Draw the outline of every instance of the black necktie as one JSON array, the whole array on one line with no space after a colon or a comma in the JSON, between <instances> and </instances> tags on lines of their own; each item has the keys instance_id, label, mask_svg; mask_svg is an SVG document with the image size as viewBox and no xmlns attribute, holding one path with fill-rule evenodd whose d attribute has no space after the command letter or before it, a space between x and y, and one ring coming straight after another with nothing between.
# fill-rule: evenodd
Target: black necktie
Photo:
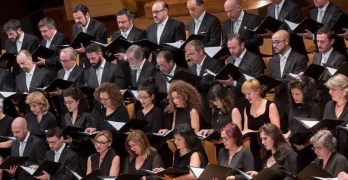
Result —
<instances>
[{"instance_id":1,"label":"black necktie","mask_svg":"<svg viewBox=\"0 0 348 180\"><path fill-rule=\"evenodd\" d=\"M232 34L236 33L234 31L234 21L231 20L231 22L230 33L234 33Z\"/></svg>"}]
</instances>

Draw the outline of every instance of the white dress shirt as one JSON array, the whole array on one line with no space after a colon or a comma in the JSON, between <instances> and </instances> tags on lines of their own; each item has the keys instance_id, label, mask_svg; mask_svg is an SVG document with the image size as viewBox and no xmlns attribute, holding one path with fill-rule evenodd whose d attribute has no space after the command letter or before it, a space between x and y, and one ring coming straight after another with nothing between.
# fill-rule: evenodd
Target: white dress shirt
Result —
<instances>
[{"instance_id":1,"label":"white dress shirt","mask_svg":"<svg viewBox=\"0 0 348 180\"><path fill-rule=\"evenodd\" d=\"M18 53L21 49L24 37L24 33L25 34L23 31L19 38L16 42L17 51Z\"/></svg>"},{"instance_id":2,"label":"white dress shirt","mask_svg":"<svg viewBox=\"0 0 348 180\"><path fill-rule=\"evenodd\" d=\"M169 17L167 15L166 19L162 22L163 23L157 24L157 43L160 44L161 34L162 36L163 30L167 22Z\"/></svg>"},{"instance_id":3,"label":"white dress shirt","mask_svg":"<svg viewBox=\"0 0 348 180\"><path fill-rule=\"evenodd\" d=\"M279 53L280 61L280 72L282 78L283 76L283 74L287 59L288 58L290 53L292 49L290 48L283 56L280 54Z\"/></svg>"},{"instance_id":4,"label":"white dress shirt","mask_svg":"<svg viewBox=\"0 0 348 180\"><path fill-rule=\"evenodd\" d=\"M26 144L27 141L30 134L29 130L25 138L22 142L18 142L20 143L19 150L19 156L22 157L23 156Z\"/></svg>"},{"instance_id":5,"label":"white dress shirt","mask_svg":"<svg viewBox=\"0 0 348 180\"><path fill-rule=\"evenodd\" d=\"M142 61L142 62L136 72L136 82L138 82L139 77L142 70L144 64L146 60L145 57Z\"/></svg>"},{"instance_id":6,"label":"white dress shirt","mask_svg":"<svg viewBox=\"0 0 348 180\"><path fill-rule=\"evenodd\" d=\"M285 0L283 0L278 4L279 5L275 4L275 19L280 20L279 17L281 10Z\"/></svg>"},{"instance_id":7,"label":"white dress shirt","mask_svg":"<svg viewBox=\"0 0 348 180\"><path fill-rule=\"evenodd\" d=\"M202 22L204 17L206 13L205 11L204 11L199 18L194 20L195 21L195 25L194 34L198 34L198 31Z\"/></svg>"},{"instance_id":8,"label":"white dress shirt","mask_svg":"<svg viewBox=\"0 0 348 180\"><path fill-rule=\"evenodd\" d=\"M332 46L331 48L326 54L322 53L321 54L321 65L326 64L328 59L329 59L329 57L333 50Z\"/></svg>"},{"instance_id":9,"label":"white dress shirt","mask_svg":"<svg viewBox=\"0 0 348 180\"><path fill-rule=\"evenodd\" d=\"M100 66L96 69L96 74L98 82L99 87L100 86L103 72L105 65L106 61L104 58L103 61Z\"/></svg>"},{"instance_id":10,"label":"white dress shirt","mask_svg":"<svg viewBox=\"0 0 348 180\"><path fill-rule=\"evenodd\" d=\"M29 73L25 73L26 75L26 85L29 93L30 87L30 86L34 72L36 67L34 65L33 67Z\"/></svg>"},{"instance_id":11,"label":"white dress shirt","mask_svg":"<svg viewBox=\"0 0 348 180\"><path fill-rule=\"evenodd\" d=\"M58 162L61 154L62 152L65 147L65 143L63 143L63 146L57 151L55 151L54 162Z\"/></svg>"}]
</instances>

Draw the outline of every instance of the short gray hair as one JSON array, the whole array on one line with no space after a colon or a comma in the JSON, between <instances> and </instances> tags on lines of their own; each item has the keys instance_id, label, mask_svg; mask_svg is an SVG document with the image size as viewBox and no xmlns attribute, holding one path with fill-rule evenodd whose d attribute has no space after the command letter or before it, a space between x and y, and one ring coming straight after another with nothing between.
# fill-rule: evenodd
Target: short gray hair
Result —
<instances>
[{"instance_id":1,"label":"short gray hair","mask_svg":"<svg viewBox=\"0 0 348 180\"><path fill-rule=\"evenodd\" d=\"M55 28L56 25L54 20L53 19L49 17L44 17L46 18L41 19L38 24L38 28L40 28L44 26L48 26L46 27L49 29Z\"/></svg>"},{"instance_id":2,"label":"short gray hair","mask_svg":"<svg viewBox=\"0 0 348 180\"><path fill-rule=\"evenodd\" d=\"M144 53L141 47L137 45L133 45L129 47L126 52L127 55L131 53L133 53L133 57L134 56L136 60L142 60L144 57Z\"/></svg>"},{"instance_id":3,"label":"short gray hair","mask_svg":"<svg viewBox=\"0 0 348 180\"><path fill-rule=\"evenodd\" d=\"M314 136L310 138L310 142L313 144L314 143L318 143L322 145L331 152L335 152L336 150L337 141L335 137L333 137L332 133L328 130L320 130L322 131L318 131Z\"/></svg>"},{"instance_id":4,"label":"short gray hair","mask_svg":"<svg viewBox=\"0 0 348 180\"><path fill-rule=\"evenodd\" d=\"M69 55L71 60L76 60L78 54L72 47L69 47L62 49L60 53L64 53L63 52Z\"/></svg>"},{"instance_id":5,"label":"short gray hair","mask_svg":"<svg viewBox=\"0 0 348 180\"><path fill-rule=\"evenodd\" d=\"M337 89L341 91L346 99L347 101L348 99L348 79L345 75L341 74L337 74L329 78L325 84L327 88L333 89Z\"/></svg>"}]
</instances>

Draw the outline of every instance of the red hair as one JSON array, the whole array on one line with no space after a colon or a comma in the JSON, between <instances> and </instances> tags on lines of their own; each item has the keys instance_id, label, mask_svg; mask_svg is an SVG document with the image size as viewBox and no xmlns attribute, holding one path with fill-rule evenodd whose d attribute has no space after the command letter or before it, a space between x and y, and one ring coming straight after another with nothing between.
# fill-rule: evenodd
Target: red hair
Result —
<instances>
[{"instance_id":1,"label":"red hair","mask_svg":"<svg viewBox=\"0 0 348 180\"><path fill-rule=\"evenodd\" d=\"M241 131L238 126L234 123L228 123L227 125L222 128L220 132L225 131L226 135L234 139L237 146L239 146L243 145L243 136Z\"/></svg>"}]
</instances>

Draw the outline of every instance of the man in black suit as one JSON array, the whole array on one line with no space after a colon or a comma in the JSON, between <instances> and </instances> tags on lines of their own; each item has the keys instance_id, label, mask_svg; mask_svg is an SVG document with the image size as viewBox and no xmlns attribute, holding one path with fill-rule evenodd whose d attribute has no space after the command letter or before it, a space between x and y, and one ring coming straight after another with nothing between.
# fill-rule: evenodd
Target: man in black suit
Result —
<instances>
[{"instance_id":1,"label":"man in black suit","mask_svg":"<svg viewBox=\"0 0 348 180\"><path fill-rule=\"evenodd\" d=\"M231 54L231 56L227 59L228 63L234 64L234 65L242 70L246 74L251 76L256 77L261 74L263 74L264 69L266 68L262 58L246 49L244 39L238 34L229 34L228 37L227 46ZM241 91L242 84L244 83L244 77L240 77L240 78L235 80L230 76L228 80L217 80L222 84L226 86L232 87L232 91L235 96L236 101L236 105L240 112L244 112L244 108L249 102L245 98L244 94Z\"/></svg>"},{"instance_id":2,"label":"man in black suit","mask_svg":"<svg viewBox=\"0 0 348 180\"><path fill-rule=\"evenodd\" d=\"M286 20L287 20L294 23L300 23L302 19L301 10L301 8L296 4L290 0L271 0L272 4L268 7L267 11L267 15L272 17L281 21ZM297 52L307 57L307 53L303 40L303 38L294 33L290 30L289 29L285 23L283 23L281 27L278 29L282 30L286 30L289 31L291 38L290 46ZM272 38L272 36L274 32L268 31L264 34L258 34L262 37L267 38Z\"/></svg>"},{"instance_id":3,"label":"man in black suit","mask_svg":"<svg viewBox=\"0 0 348 180\"><path fill-rule=\"evenodd\" d=\"M136 41L144 39L146 39L146 31L140 29L134 26L133 23L134 16L128 9L124 8L123 8L115 14L117 21L119 29L118 31L114 32L112 36L112 40L114 40L121 35L125 38L130 41ZM127 61L127 57L124 52L123 53L119 53L115 54L116 60L118 65L120 65L122 69L124 74L130 74L130 69L129 64ZM131 80L130 76L125 76L126 82L131 82Z\"/></svg>"},{"instance_id":4,"label":"man in black suit","mask_svg":"<svg viewBox=\"0 0 348 180\"><path fill-rule=\"evenodd\" d=\"M330 27L332 27L342 12L342 10L327 0L323 0L317 1L319 0L314 0L314 4L316 8L315 8L310 11L310 17L311 19ZM347 50L344 41L344 39L340 37L335 37L335 42L333 46L335 50L339 52L348 58ZM317 52L321 52L318 49L316 41L316 32L312 32L308 31L305 33L300 33L299 35L307 39L312 39L314 42L316 49Z\"/></svg>"},{"instance_id":5,"label":"man in black suit","mask_svg":"<svg viewBox=\"0 0 348 180\"><path fill-rule=\"evenodd\" d=\"M275 88L275 102L278 108L280 118L281 128L282 132L287 132L288 128L288 116L289 112L288 91L287 85L290 77L286 75L290 73L297 74L307 69L307 58L303 55L296 52L290 47L290 36L288 32L284 30L280 30L273 34L272 39L272 44L274 51L278 54L270 59L268 67L268 75L273 78L282 81L283 83Z\"/></svg>"},{"instance_id":6,"label":"man in black suit","mask_svg":"<svg viewBox=\"0 0 348 180\"><path fill-rule=\"evenodd\" d=\"M126 53L128 60L130 68L130 74L126 74L125 76L130 76L132 81L128 82L127 81L127 86L136 87L138 87L142 80L155 75L156 72L156 68L145 58L144 53L141 47L137 45L132 45L127 49Z\"/></svg>"},{"instance_id":7,"label":"man in black suit","mask_svg":"<svg viewBox=\"0 0 348 180\"><path fill-rule=\"evenodd\" d=\"M333 45L335 41L335 37L336 35L333 30L332 30L326 26L324 26L318 30L316 36L317 44L319 52L313 55L313 64L321 65L326 64L330 66L330 67L334 67L339 68L342 64L346 62L346 60L345 56L339 53L333 46ZM319 98L320 106L321 107L323 111L325 107L327 102L331 100L331 97L329 93L329 90L324 84L331 76L327 69L324 72L316 82L320 99Z\"/></svg>"},{"instance_id":8,"label":"man in black suit","mask_svg":"<svg viewBox=\"0 0 348 180\"><path fill-rule=\"evenodd\" d=\"M41 45L54 51L54 53L52 57L48 59L38 58L39 61L34 63L39 67L42 67L48 70L51 74L53 78L57 78L57 72L62 68L61 64L59 60L59 55L60 49L54 46L57 45L66 45L70 44L70 41L68 37L61 33L56 30L54 20L48 17L44 17L46 18L41 19L38 24L38 27L43 37L42 42L41 40Z\"/></svg>"},{"instance_id":9,"label":"man in black suit","mask_svg":"<svg viewBox=\"0 0 348 180\"><path fill-rule=\"evenodd\" d=\"M38 46L39 45L39 41L37 37L23 32L21 24L19 20L11 19L3 26L3 31L7 34L8 38L5 42L5 49L7 53L17 53L21 50L27 50L31 53L35 52L34 51ZM3 68L10 68L10 66L13 66L13 70L12 73L17 76L20 72L20 68L19 68L17 63L13 62L12 64L6 65L5 64Z\"/></svg>"},{"instance_id":10,"label":"man in black suit","mask_svg":"<svg viewBox=\"0 0 348 180\"><path fill-rule=\"evenodd\" d=\"M190 35L192 34L203 35L204 37L202 41L205 47L220 46L221 40L221 24L218 18L209 13L207 13L204 9L203 4L203 0L188 0L187 3L187 7L192 17L193 18L189 20L188 26Z\"/></svg>"},{"instance_id":11,"label":"man in black suit","mask_svg":"<svg viewBox=\"0 0 348 180\"><path fill-rule=\"evenodd\" d=\"M75 178L71 171L70 170L77 172L78 166L78 158L77 154L68 147L65 145L64 140L63 133L61 129L57 127L49 129L46 133L47 141L48 145L49 143L50 150L47 151L45 155L45 159L51 161L61 163L61 164L57 171L53 174L48 174L48 173L44 171L42 176L35 176L35 178L42 180L58 180L62 179L67 180L74 180ZM34 169L37 169L37 166L33 166Z\"/></svg>"},{"instance_id":12,"label":"man in black suit","mask_svg":"<svg viewBox=\"0 0 348 180\"><path fill-rule=\"evenodd\" d=\"M73 10L73 16L76 24L74 24L72 29L73 31L73 38L74 38L79 34L77 33L83 32L93 36L95 41L106 44L107 42L107 30L104 24L101 22L95 19L90 17L89 10L87 6L83 4L78 4ZM85 53L85 46L84 48L82 44L81 47L75 50L81 55L80 57L79 66L83 67L85 69L89 68L91 65Z\"/></svg>"},{"instance_id":13,"label":"man in black suit","mask_svg":"<svg viewBox=\"0 0 348 180\"><path fill-rule=\"evenodd\" d=\"M224 22L223 25L223 32L222 30L223 37L222 46L227 46L228 36L230 33L235 34L242 34L245 29L254 29L258 26L260 25L261 21L259 17L255 15L246 12L241 9L241 1L239 0L227 0L224 5L225 12L226 12L229 18L229 19ZM260 50L259 48L263 43L263 38L260 37L256 35L252 36L254 37L243 37L244 41L245 47L248 51L257 55L261 56Z\"/></svg>"},{"instance_id":14,"label":"man in black suit","mask_svg":"<svg viewBox=\"0 0 348 180\"><path fill-rule=\"evenodd\" d=\"M223 62L219 60L213 59L206 55L205 56L204 50L204 46L202 42L198 40L193 40L186 44L185 49L186 52L191 61L192 61L193 65L189 67L189 71L193 74L202 77L201 81L198 83L197 88L201 95L204 106L205 111L203 112L203 116L207 124L210 124L212 112L209 106L209 102L207 98L207 93L211 87L217 83L217 81L215 81L213 76L206 73L205 72L206 69L208 69L214 73L217 73L223 66Z\"/></svg>"},{"instance_id":15,"label":"man in black suit","mask_svg":"<svg viewBox=\"0 0 348 180\"><path fill-rule=\"evenodd\" d=\"M171 43L186 39L185 28L184 23L173 19L168 16L169 10L168 4L161 0L156 0L152 7L152 15L154 19L154 23L149 25L146 30L147 34L147 40L162 46L166 46L166 43ZM174 53L175 59L180 58L185 59L185 55L183 51L178 49L172 48L170 50ZM156 53L157 52L153 51L151 63L156 64Z\"/></svg>"},{"instance_id":16,"label":"man in black suit","mask_svg":"<svg viewBox=\"0 0 348 180\"><path fill-rule=\"evenodd\" d=\"M11 156L30 157L27 161L26 166L39 165L45 160L44 155L47 149L47 144L41 139L35 136L30 134L30 133L27 129L27 121L21 117L17 117L12 123L11 129L14 136L16 140L13 141L11 145ZM22 170L17 166L10 169L6 170L11 176L16 176L16 179L19 180L36 179L32 176L31 176Z\"/></svg>"}]
</instances>

